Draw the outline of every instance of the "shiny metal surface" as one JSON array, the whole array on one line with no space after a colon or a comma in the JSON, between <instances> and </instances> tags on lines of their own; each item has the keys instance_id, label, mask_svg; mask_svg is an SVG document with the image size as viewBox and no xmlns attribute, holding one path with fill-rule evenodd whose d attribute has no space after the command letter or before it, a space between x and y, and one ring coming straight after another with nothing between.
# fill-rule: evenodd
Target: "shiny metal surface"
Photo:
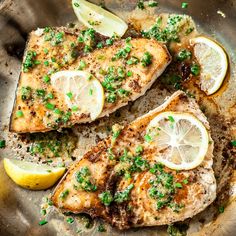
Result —
<instances>
[{"instance_id":1,"label":"shiny metal surface","mask_svg":"<svg viewBox=\"0 0 236 236\"><path fill-rule=\"evenodd\" d=\"M1 130L0 139L6 136L10 114L13 103L15 90L17 83L20 70L21 59L28 32L38 27L51 26L60 26L76 20L75 16L70 5L70 0L42 0L38 1L30 0L6 0L0 2L0 108L0 122ZM38 236L73 235L70 231L60 228L57 220L42 227L38 226L40 215L39 211L42 197L51 190L36 192L21 189L12 182L6 175L3 169L2 162L3 157L11 156L17 154L12 150L7 148L0 151L0 236ZM236 0L190 0L188 9L181 9L182 0L159 0L158 12L169 12L190 14L201 29L208 34L214 36L217 40L223 44L230 57L231 63L231 78L226 92L215 99L222 112L230 106L235 104L235 86L236 42L235 38L236 32ZM225 214L227 218L220 219L213 224L207 227L194 235L225 235L230 236L236 235L236 231L235 216L233 216L233 209L235 212L235 202L233 201L229 208L221 217ZM118 1L104 1L107 8L121 16L126 16L129 11L135 7L137 1ZM158 228L123 233L130 235L162 235ZM113 231L109 231L109 235L120 235L120 232ZM219 11L223 12L226 17L222 16ZM228 101L227 106L224 101ZM234 116L236 113L229 114Z\"/></svg>"}]
</instances>

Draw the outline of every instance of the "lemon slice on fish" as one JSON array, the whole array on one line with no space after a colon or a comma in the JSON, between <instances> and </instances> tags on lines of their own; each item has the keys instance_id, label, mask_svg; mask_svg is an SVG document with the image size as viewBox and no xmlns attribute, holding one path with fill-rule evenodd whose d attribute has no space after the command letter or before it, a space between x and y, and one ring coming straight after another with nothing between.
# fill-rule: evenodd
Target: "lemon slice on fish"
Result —
<instances>
[{"instance_id":1,"label":"lemon slice on fish","mask_svg":"<svg viewBox=\"0 0 236 236\"><path fill-rule=\"evenodd\" d=\"M24 188L34 190L40 190L47 189L53 186L57 181L64 173L65 172L65 168L59 167L51 167L47 165L43 164L38 164L30 162L17 160L13 160L7 159L5 158L3 162L5 170L9 177L18 185Z\"/></svg>"},{"instance_id":2,"label":"lemon slice on fish","mask_svg":"<svg viewBox=\"0 0 236 236\"><path fill-rule=\"evenodd\" d=\"M61 71L57 72L51 76L51 83L54 89L58 92L64 95L65 101L67 106L77 115L85 114L90 115L91 120L95 120L101 113L103 109L104 103L104 90L101 84L95 77L88 73L83 71Z\"/></svg>"},{"instance_id":3,"label":"lemon slice on fish","mask_svg":"<svg viewBox=\"0 0 236 236\"><path fill-rule=\"evenodd\" d=\"M106 10L101 7L84 0L72 0L72 5L75 13L79 21L80 21L86 26L90 28L94 28L94 30L101 34L105 36L111 37L115 35L122 37L126 31L128 27L128 25L121 19L115 15Z\"/></svg>"},{"instance_id":4,"label":"lemon slice on fish","mask_svg":"<svg viewBox=\"0 0 236 236\"><path fill-rule=\"evenodd\" d=\"M156 116L149 124L146 131L146 137L148 137L149 145L153 145L157 151L157 160L169 168L177 170L187 170L192 169L196 167L202 163L206 154L208 149L209 137L208 133L205 127L199 119L192 115L188 113L168 112L163 112Z\"/></svg>"},{"instance_id":5,"label":"lemon slice on fish","mask_svg":"<svg viewBox=\"0 0 236 236\"><path fill-rule=\"evenodd\" d=\"M199 63L201 67L200 80L200 85L202 90L208 95L214 94L221 86L223 82L227 72L228 66L228 59L226 54L223 48L218 44L210 39L200 36L202 37L198 37L191 40L191 45L192 43L193 47L194 54Z\"/></svg>"}]
</instances>

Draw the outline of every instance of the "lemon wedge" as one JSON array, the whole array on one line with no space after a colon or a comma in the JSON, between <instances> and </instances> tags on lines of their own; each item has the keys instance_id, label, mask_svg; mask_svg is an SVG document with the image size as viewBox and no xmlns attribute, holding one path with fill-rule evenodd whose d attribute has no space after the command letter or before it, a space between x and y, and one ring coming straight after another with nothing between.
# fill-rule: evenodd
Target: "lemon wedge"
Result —
<instances>
[{"instance_id":1,"label":"lemon wedge","mask_svg":"<svg viewBox=\"0 0 236 236\"><path fill-rule=\"evenodd\" d=\"M128 27L128 25L121 19L115 15L109 12L101 7L84 0L72 0L72 5L75 13L79 21L81 21L85 26L94 28L94 30L101 34L105 36L111 37L115 35L122 37L126 31Z\"/></svg>"},{"instance_id":2,"label":"lemon wedge","mask_svg":"<svg viewBox=\"0 0 236 236\"><path fill-rule=\"evenodd\" d=\"M213 41L205 37L200 36L202 37L198 37L191 40L191 45L192 43L193 47L194 54L199 63L201 67L200 82L201 89L208 95L214 94L221 86L223 82L227 72L228 66L228 61L227 56L224 50L220 45Z\"/></svg>"},{"instance_id":3,"label":"lemon wedge","mask_svg":"<svg viewBox=\"0 0 236 236\"><path fill-rule=\"evenodd\" d=\"M101 84L95 77L88 73L83 71L60 71L52 75L51 79L51 83L54 89L58 92L64 94L65 101L68 107L72 109L77 115L82 114L89 114L91 119L91 120L95 120L101 113L103 109L104 103L104 90Z\"/></svg>"},{"instance_id":4,"label":"lemon wedge","mask_svg":"<svg viewBox=\"0 0 236 236\"><path fill-rule=\"evenodd\" d=\"M156 116L149 124L147 128L146 132L150 139L149 145L154 145L158 152L157 160L169 168L177 170L187 170L192 169L196 167L202 163L207 152L208 148L209 138L208 133L205 127L199 119L192 115L188 113L168 112L163 112Z\"/></svg>"},{"instance_id":5,"label":"lemon wedge","mask_svg":"<svg viewBox=\"0 0 236 236\"><path fill-rule=\"evenodd\" d=\"M38 164L30 162L17 160L13 160L7 159L5 158L3 162L5 170L9 177L18 185L24 188L34 190L40 190L47 189L53 186L60 177L64 174L65 170L65 168L53 167L43 164Z\"/></svg>"}]
</instances>

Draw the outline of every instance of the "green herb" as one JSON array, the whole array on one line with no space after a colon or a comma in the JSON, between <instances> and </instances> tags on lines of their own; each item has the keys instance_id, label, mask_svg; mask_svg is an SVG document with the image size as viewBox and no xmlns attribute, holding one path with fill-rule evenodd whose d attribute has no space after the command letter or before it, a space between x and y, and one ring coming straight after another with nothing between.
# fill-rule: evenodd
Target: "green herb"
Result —
<instances>
[{"instance_id":1,"label":"green herb","mask_svg":"<svg viewBox=\"0 0 236 236\"><path fill-rule=\"evenodd\" d=\"M114 130L112 129L113 132L112 139L114 141L117 139L120 134L121 130Z\"/></svg>"},{"instance_id":2,"label":"green herb","mask_svg":"<svg viewBox=\"0 0 236 236\"><path fill-rule=\"evenodd\" d=\"M6 146L6 141L4 140L0 140L0 148L5 148Z\"/></svg>"},{"instance_id":3,"label":"green herb","mask_svg":"<svg viewBox=\"0 0 236 236\"><path fill-rule=\"evenodd\" d=\"M54 111L55 114L61 115L62 112L59 110L61 109L55 108Z\"/></svg>"},{"instance_id":4,"label":"green herb","mask_svg":"<svg viewBox=\"0 0 236 236\"><path fill-rule=\"evenodd\" d=\"M82 70L86 67L86 64L84 60L81 60L79 63L79 68L77 69Z\"/></svg>"},{"instance_id":5,"label":"green herb","mask_svg":"<svg viewBox=\"0 0 236 236\"><path fill-rule=\"evenodd\" d=\"M35 60L37 55L38 54L34 51L28 51L26 55L25 59L23 63L23 72L27 72L31 69L36 65L40 63L39 61Z\"/></svg>"},{"instance_id":6,"label":"green herb","mask_svg":"<svg viewBox=\"0 0 236 236\"><path fill-rule=\"evenodd\" d=\"M110 45L109 46L113 45L114 42L113 39L109 38L111 39L107 39L106 41L106 45Z\"/></svg>"},{"instance_id":7,"label":"green herb","mask_svg":"<svg viewBox=\"0 0 236 236\"><path fill-rule=\"evenodd\" d=\"M93 89L90 88L89 91L89 95L92 96L93 94Z\"/></svg>"},{"instance_id":8,"label":"green herb","mask_svg":"<svg viewBox=\"0 0 236 236\"><path fill-rule=\"evenodd\" d=\"M19 110L17 111L16 112L16 117L19 118L24 116L23 111Z\"/></svg>"},{"instance_id":9,"label":"green herb","mask_svg":"<svg viewBox=\"0 0 236 236\"><path fill-rule=\"evenodd\" d=\"M61 193L59 197L60 199L64 200L69 194L69 190L67 189Z\"/></svg>"},{"instance_id":10,"label":"green herb","mask_svg":"<svg viewBox=\"0 0 236 236\"><path fill-rule=\"evenodd\" d=\"M93 192L97 190L97 186L92 183L90 177L91 177L91 173L88 168L89 167L82 167L80 171L76 173L76 179L79 184L79 188L83 189L84 190L89 192Z\"/></svg>"},{"instance_id":11,"label":"green herb","mask_svg":"<svg viewBox=\"0 0 236 236\"><path fill-rule=\"evenodd\" d=\"M72 224L74 221L75 220L71 217L69 217L66 219L67 223Z\"/></svg>"},{"instance_id":12,"label":"green herb","mask_svg":"<svg viewBox=\"0 0 236 236\"><path fill-rule=\"evenodd\" d=\"M131 65L136 64L134 65L138 64L139 60L137 57L133 56L128 60L127 61L126 63L129 65Z\"/></svg>"},{"instance_id":13,"label":"green herb","mask_svg":"<svg viewBox=\"0 0 236 236\"><path fill-rule=\"evenodd\" d=\"M184 184L188 184L188 179L184 179L183 182Z\"/></svg>"},{"instance_id":14,"label":"green herb","mask_svg":"<svg viewBox=\"0 0 236 236\"><path fill-rule=\"evenodd\" d=\"M88 53L92 51L92 50L91 46L87 45L85 45L84 49L84 53Z\"/></svg>"},{"instance_id":15,"label":"green herb","mask_svg":"<svg viewBox=\"0 0 236 236\"><path fill-rule=\"evenodd\" d=\"M184 2L181 4L181 6L184 10L185 9L188 7L188 3Z\"/></svg>"},{"instance_id":16,"label":"green herb","mask_svg":"<svg viewBox=\"0 0 236 236\"><path fill-rule=\"evenodd\" d=\"M101 42L97 43L97 48L101 49L102 47L103 49L103 44L104 43Z\"/></svg>"},{"instance_id":17,"label":"green herb","mask_svg":"<svg viewBox=\"0 0 236 236\"><path fill-rule=\"evenodd\" d=\"M56 60L53 56L51 59L52 62L56 62Z\"/></svg>"},{"instance_id":18,"label":"green herb","mask_svg":"<svg viewBox=\"0 0 236 236\"><path fill-rule=\"evenodd\" d=\"M43 89L36 89L36 96L44 98L46 94L46 91Z\"/></svg>"},{"instance_id":19,"label":"green herb","mask_svg":"<svg viewBox=\"0 0 236 236\"><path fill-rule=\"evenodd\" d=\"M47 66L49 66L49 61L44 61L44 65Z\"/></svg>"},{"instance_id":20,"label":"green herb","mask_svg":"<svg viewBox=\"0 0 236 236\"><path fill-rule=\"evenodd\" d=\"M73 96L72 92L70 92L66 93L66 94L70 100L74 97Z\"/></svg>"},{"instance_id":21,"label":"green herb","mask_svg":"<svg viewBox=\"0 0 236 236\"><path fill-rule=\"evenodd\" d=\"M148 4L149 7L154 7L158 6L158 3L155 1L149 1Z\"/></svg>"},{"instance_id":22,"label":"green herb","mask_svg":"<svg viewBox=\"0 0 236 236\"><path fill-rule=\"evenodd\" d=\"M52 93L48 93L45 97L45 100L52 99L54 98L54 95Z\"/></svg>"},{"instance_id":23,"label":"green herb","mask_svg":"<svg viewBox=\"0 0 236 236\"><path fill-rule=\"evenodd\" d=\"M218 210L220 212L218 213L223 213L224 211L224 206L219 206Z\"/></svg>"},{"instance_id":24,"label":"green herb","mask_svg":"<svg viewBox=\"0 0 236 236\"><path fill-rule=\"evenodd\" d=\"M134 184L130 184L124 191L116 192L114 197L114 201L118 203L123 203L125 201L129 200L129 195L134 186Z\"/></svg>"},{"instance_id":25,"label":"green herb","mask_svg":"<svg viewBox=\"0 0 236 236\"><path fill-rule=\"evenodd\" d=\"M182 188L183 187L181 183L177 182L176 184L175 182L175 187L180 188Z\"/></svg>"},{"instance_id":26,"label":"green herb","mask_svg":"<svg viewBox=\"0 0 236 236\"><path fill-rule=\"evenodd\" d=\"M236 147L236 140L232 140L231 142L232 146Z\"/></svg>"},{"instance_id":27,"label":"green herb","mask_svg":"<svg viewBox=\"0 0 236 236\"><path fill-rule=\"evenodd\" d=\"M106 228L105 228L104 224L101 224L99 225L97 230L99 231L97 232L106 232Z\"/></svg>"},{"instance_id":28,"label":"green herb","mask_svg":"<svg viewBox=\"0 0 236 236\"><path fill-rule=\"evenodd\" d=\"M191 72L194 76L198 76L200 73L200 69L199 65L195 64L194 63L191 67Z\"/></svg>"},{"instance_id":29,"label":"green herb","mask_svg":"<svg viewBox=\"0 0 236 236\"><path fill-rule=\"evenodd\" d=\"M129 91L122 88L117 90L119 95L123 95L128 96L129 95Z\"/></svg>"},{"instance_id":30,"label":"green herb","mask_svg":"<svg viewBox=\"0 0 236 236\"><path fill-rule=\"evenodd\" d=\"M141 154L143 151L143 147L140 145L136 147L135 151L137 154Z\"/></svg>"},{"instance_id":31,"label":"green herb","mask_svg":"<svg viewBox=\"0 0 236 236\"><path fill-rule=\"evenodd\" d=\"M185 31L185 35L189 35L189 34L195 30L193 29L195 28L191 27L189 28Z\"/></svg>"},{"instance_id":32,"label":"green herb","mask_svg":"<svg viewBox=\"0 0 236 236\"><path fill-rule=\"evenodd\" d=\"M132 163L129 169L129 171L134 172L141 172L147 169L148 167L149 169L149 162L148 164L147 160L143 159L141 156L137 156L133 158Z\"/></svg>"},{"instance_id":33,"label":"green herb","mask_svg":"<svg viewBox=\"0 0 236 236\"><path fill-rule=\"evenodd\" d=\"M169 236L186 236L187 234L187 232L186 232L188 228L189 227L185 224L170 224L172 225L168 225L167 232Z\"/></svg>"},{"instance_id":34,"label":"green herb","mask_svg":"<svg viewBox=\"0 0 236 236\"><path fill-rule=\"evenodd\" d=\"M62 41L63 43L64 32L60 32L56 33L54 38L51 43L54 47L55 46L61 43Z\"/></svg>"},{"instance_id":35,"label":"green herb","mask_svg":"<svg viewBox=\"0 0 236 236\"><path fill-rule=\"evenodd\" d=\"M72 108L71 108L73 112L79 111L78 110L78 106L72 106Z\"/></svg>"},{"instance_id":36,"label":"green herb","mask_svg":"<svg viewBox=\"0 0 236 236\"><path fill-rule=\"evenodd\" d=\"M50 110L54 110L55 106L55 105L50 103L46 103L45 106L46 108Z\"/></svg>"},{"instance_id":37,"label":"green herb","mask_svg":"<svg viewBox=\"0 0 236 236\"><path fill-rule=\"evenodd\" d=\"M41 226L42 226L48 223L45 219L44 219L40 221L39 224Z\"/></svg>"},{"instance_id":38,"label":"green herb","mask_svg":"<svg viewBox=\"0 0 236 236\"><path fill-rule=\"evenodd\" d=\"M43 76L43 80L45 83L49 83L50 81L50 77L48 75L44 75L46 76Z\"/></svg>"},{"instance_id":39,"label":"green herb","mask_svg":"<svg viewBox=\"0 0 236 236\"><path fill-rule=\"evenodd\" d=\"M51 28L49 27L45 27L44 29L44 33L47 33L51 31Z\"/></svg>"},{"instance_id":40,"label":"green herb","mask_svg":"<svg viewBox=\"0 0 236 236\"><path fill-rule=\"evenodd\" d=\"M146 9L145 8L144 3L142 0L139 0L137 4L137 7L142 10Z\"/></svg>"},{"instance_id":41,"label":"green herb","mask_svg":"<svg viewBox=\"0 0 236 236\"><path fill-rule=\"evenodd\" d=\"M141 62L144 67L146 67L152 63L152 56L149 52L145 52L142 58L141 57Z\"/></svg>"},{"instance_id":42,"label":"green herb","mask_svg":"<svg viewBox=\"0 0 236 236\"><path fill-rule=\"evenodd\" d=\"M67 112L62 116L62 120L64 123L68 122L72 114L69 110L68 112Z\"/></svg>"},{"instance_id":43,"label":"green herb","mask_svg":"<svg viewBox=\"0 0 236 236\"><path fill-rule=\"evenodd\" d=\"M172 116L168 116L169 121L173 123L174 122L175 122L174 118Z\"/></svg>"},{"instance_id":44,"label":"green herb","mask_svg":"<svg viewBox=\"0 0 236 236\"><path fill-rule=\"evenodd\" d=\"M76 7L79 7L80 6L79 3L74 3L75 8Z\"/></svg>"},{"instance_id":45,"label":"green herb","mask_svg":"<svg viewBox=\"0 0 236 236\"><path fill-rule=\"evenodd\" d=\"M132 71L128 71L127 74L128 77L130 77L134 74L133 73Z\"/></svg>"},{"instance_id":46,"label":"green herb","mask_svg":"<svg viewBox=\"0 0 236 236\"><path fill-rule=\"evenodd\" d=\"M48 54L49 50L46 48L42 50L45 52L43 53Z\"/></svg>"},{"instance_id":47,"label":"green herb","mask_svg":"<svg viewBox=\"0 0 236 236\"><path fill-rule=\"evenodd\" d=\"M147 133L144 137L145 141L147 142L151 142L152 141L152 137L148 134Z\"/></svg>"},{"instance_id":48,"label":"green herb","mask_svg":"<svg viewBox=\"0 0 236 236\"><path fill-rule=\"evenodd\" d=\"M125 176L126 181L128 179L131 179L131 174L129 173L125 173L124 178Z\"/></svg>"},{"instance_id":49,"label":"green herb","mask_svg":"<svg viewBox=\"0 0 236 236\"><path fill-rule=\"evenodd\" d=\"M100 195L99 193L99 197L100 201L106 206L109 206L113 200L113 197L110 191L105 191L106 192L102 192Z\"/></svg>"},{"instance_id":50,"label":"green herb","mask_svg":"<svg viewBox=\"0 0 236 236\"><path fill-rule=\"evenodd\" d=\"M41 209L41 215L44 215L42 216L46 215L46 210L45 209Z\"/></svg>"},{"instance_id":51,"label":"green herb","mask_svg":"<svg viewBox=\"0 0 236 236\"><path fill-rule=\"evenodd\" d=\"M192 57L192 53L189 51L185 49L183 50L182 50L178 53L177 58L179 61L183 61L191 58Z\"/></svg>"},{"instance_id":52,"label":"green herb","mask_svg":"<svg viewBox=\"0 0 236 236\"><path fill-rule=\"evenodd\" d=\"M30 100L32 97L32 88L28 86L26 87L22 87L21 90L21 98L23 101L28 100Z\"/></svg>"}]
</instances>

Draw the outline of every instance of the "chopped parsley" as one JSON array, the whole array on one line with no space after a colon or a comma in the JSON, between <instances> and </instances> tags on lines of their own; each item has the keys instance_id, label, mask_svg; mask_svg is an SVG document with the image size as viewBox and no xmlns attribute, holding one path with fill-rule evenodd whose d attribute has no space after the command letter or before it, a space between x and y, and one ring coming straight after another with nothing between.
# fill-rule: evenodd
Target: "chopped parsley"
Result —
<instances>
[{"instance_id":1,"label":"chopped parsley","mask_svg":"<svg viewBox=\"0 0 236 236\"><path fill-rule=\"evenodd\" d=\"M184 2L183 1L181 5L182 9L184 9L188 8L188 3Z\"/></svg>"},{"instance_id":2,"label":"chopped parsley","mask_svg":"<svg viewBox=\"0 0 236 236\"><path fill-rule=\"evenodd\" d=\"M19 118L24 116L23 111L19 110L17 111L16 112L16 117Z\"/></svg>"},{"instance_id":3,"label":"chopped parsley","mask_svg":"<svg viewBox=\"0 0 236 236\"><path fill-rule=\"evenodd\" d=\"M109 206L113 200L113 197L110 191L105 191L106 192L102 192L100 195L99 193L99 197L100 201L106 206Z\"/></svg>"},{"instance_id":4,"label":"chopped parsley","mask_svg":"<svg viewBox=\"0 0 236 236\"><path fill-rule=\"evenodd\" d=\"M182 61L189 59L192 57L192 53L189 51L185 49L183 50L182 50L178 53L177 58L177 60Z\"/></svg>"},{"instance_id":5,"label":"chopped parsley","mask_svg":"<svg viewBox=\"0 0 236 236\"><path fill-rule=\"evenodd\" d=\"M174 122L175 122L174 118L172 116L168 116L168 120L173 123Z\"/></svg>"},{"instance_id":6,"label":"chopped parsley","mask_svg":"<svg viewBox=\"0 0 236 236\"><path fill-rule=\"evenodd\" d=\"M75 220L71 217L69 217L66 219L67 223L72 224L74 221Z\"/></svg>"},{"instance_id":7,"label":"chopped parsley","mask_svg":"<svg viewBox=\"0 0 236 236\"><path fill-rule=\"evenodd\" d=\"M236 140L232 140L231 142L232 146L236 147Z\"/></svg>"},{"instance_id":8,"label":"chopped parsley","mask_svg":"<svg viewBox=\"0 0 236 236\"><path fill-rule=\"evenodd\" d=\"M154 1L149 1L148 4L149 7L157 7L158 6L158 2Z\"/></svg>"},{"instance_id":9,"label":"chopped parsley","mask_svg":"<svg viewBox=\"0 0 236 236\"><path fill-rule=\"evenodd\" d=\"M151 142L152 141L152 137L148 134L147 133L144 137L145 141L147 142Z\"/></svg>"},{"instance_id":10,"label":"chopped parsley","mask_svg":"<svg viewBox=\"0 0 236 236\"><path fill-rule=\"evenodd\" d=\"M116 192L114 197L114 201L118 203L123 203L125 201L129 200L129 197L130 193L134 186L134 184L130 184L126 189L122 191Z\"/></svg>"},{"instance_id":11,"label":"chopped parsley","mask_svg":"<svg viewBox=\"0 0 236 236\"><path fill-rule=\"evenodd\" d=\"M39 224L41 226L42 226L48 223L48 221L44 219L40 221Z\"/></svg>"},{"instance_id":12,"label":"chopped parsley","mask_svg":"<svg viewBox=\"0 0 236 236\"><path fill-rule=\"evenodd\" d=\"M71 100L73 97L73 96L72 92L68 92L67 94L66 92L67 97Z\"/></svg>"},{"instance_id":13,"label":"chopped parsley","mask_svg":"<svg viewBox=\"0 0 236 236\"><path fill-rule=\"evenodd\" d=\"M37 53L34 51L28 51L26 55L25 59L23 63L23 72L27 72L35 66L41 63L37 60L36 59Z\"/></svg>"},{"instance_id":14,"label":"chopped parsley","mask_svg":"<svg viewBox=\"0 0 236 236\"><path fill-rule=\"evenodd\" d=\"M200 73L200 66L196 64L193 64L191 67L191 72L194 76L198 76Z\"/></svg>"},{"instance_id":15,"label":"chopped parsley","mask_svg":"<svg viewBox=\"0 0 236 236\"><path fill-rule=\"evenodd\" d=\"M142 10L146 9L145 8L143 0L138 0L137 7Z\"/></svg>"},{"instance_id":16,"label":"chopped parsley","mask_svg":"<svg viewBox=\"0 0 236 236\"><path fill-rule=\"evenodd\" d=\"M84 60L82 60L79 62L79 66L78 70L83 70L86 66L86 64Z\"/></svg>"},{"instance_id":17,"label":"chopped parsley","mask_svg":"<svg viewBox=\"0 0 236 236\"><path fill-rule=\"evenodd\" d=\"M79 7L80 6L79 3L74 3L75 8L76 7Z\"/></svg>"},{"instance_id":18,"label":"chopped parsley","mask_svg":"<svg viewBox=\"0 0 236 236\"><path fill-rule=\"evenodd\" d=\"M104 224L99 224L98 229L97 228L98 232L106 232L106 228L105 228Z\"/></svg>"},{"instance_id":19,"label":"chopped parsley","mask_svg":"<svg viewBox=\"0 0 236 236\"><path fill-rule=\"evenodd\" d=\"M0 148L5 148L6 146L6 141L4 140L0 140Z\"/></svg>"},{"instance_id":20,"label":"chopped parsley","mask_svg":"<svg viewBox=\"0 0 236 236\"><path fill-rule=\"evenodd\" d=\"M176 184L175 182L175 187L180 188L182 188L183 187L181 183L177 182Z\"/></svg>"},{"instance_id":21,"label":"chopped parsley","mask_svg":"<svg viewBox=\"0 0 236 236\"><path fill-rule=\"evenodd\" d=\"M220 212L218 213L223 213L224 211L224 206L219 206L218 210Z\"/></svg>"},{"instance_id":22,"label":"chopped parsley","mask_svg":"<svg viewBox=\"0 0 236 236\"><path fill-rule=\"evenodd\" d=\"M145 67L149 66L152 62L152 56L149 52L145 52L142 58L141 57L141 62L144 67Z\"/></svg>"},{"instance_id":23,"label":"chopped parsley","mask_svg":"<svg viewBox=\"0 0 236 236\"><path fill-rule=\"evenodd\" d=\"M96 185L92 183L91 178L91 173L88 167L82 167L76 174L76 179L79 184L79 186L78 187L88 192L93 192L97 190L97 186Z\"/></svg>"},{"instance_id":24,"label":"chopped parsley","mask_svg":"<svg viewBox=\"0 0 236 236\"><path fill-rule=\"evenodd\" d=\"M51 103L47 103L46 102L45 107L50 110L54 110L55 106L55 105Z\"/></svg>"},{"instance_id":25,"label":"chopped parsley","mask_svg":"<svg viewBox=\"0 0 236 236\"><path fill-rule=\"evenodd\" d=\"M132 71L128 71L127 74L128 77L130 77L134 74L133 73Z\"/></svg>"},{"instance_id":26,"label":"chopped parsley","mask_svg":"<svg viewBox=\"0 0 236 236\"><path fill-rule=\"evenodd\" d=\"M141 154L143 151L143 147L140 145L136 147L135 151L137 154Z\"/></svg>"},{"instance_id":27,"label":"chopped parsley","mask_svg":"<svg viewBox=\"0 0 236 236\"><path fill-rule=\"evenodd\" d=\"M28 100L30 100L32 97L32 88L28 86L26 87L22 87L21 90L21 98L23 101Z\"/></svg>"},{"instance_id":28,"label":"chopped parsley","mask_svg":"<svg viewBox=\"0 0 236 236\"><path fill-rule=\"evenodd\" d=\"M61 193L59 197L60 199L64 200L69 194L69 190L67 189Z\"/></svg>"},{"instance_id":29,"label":"chopped parsley","mask_svg":"<svg viewBox=\"0 0 236 236\"><path fill-rule=\"evenodd\" d=\"M44 75L43 78L42 78L45 83L49 83L50 81L50 77L48 75Z\"/></svg>"}]
</instances>

